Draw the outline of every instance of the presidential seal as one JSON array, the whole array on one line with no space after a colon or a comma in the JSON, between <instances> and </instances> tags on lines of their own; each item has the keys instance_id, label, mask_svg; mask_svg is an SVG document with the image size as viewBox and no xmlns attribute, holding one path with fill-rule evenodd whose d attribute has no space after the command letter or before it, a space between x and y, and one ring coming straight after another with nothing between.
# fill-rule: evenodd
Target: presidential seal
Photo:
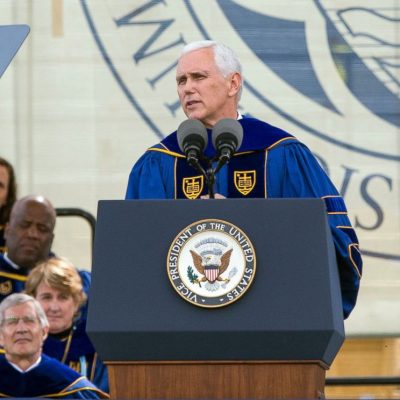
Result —
<instances>
[{"instance_id":1,"label":"presidential seal","mask_svg":"<svg viewBox=\"0 0 400 400\"><path fill-rule=\"evenodd\" d=\"M239 299L250 287L254 278L256 267L256 257L253 245L245 233L237 227L226 221L213 219L198 221L183 229L175 238L170 247L167 257L167 273L172 285L179 295L187 301L197 306L209 308L221 307L232 303Z\"/></svg>"}]
</instances>

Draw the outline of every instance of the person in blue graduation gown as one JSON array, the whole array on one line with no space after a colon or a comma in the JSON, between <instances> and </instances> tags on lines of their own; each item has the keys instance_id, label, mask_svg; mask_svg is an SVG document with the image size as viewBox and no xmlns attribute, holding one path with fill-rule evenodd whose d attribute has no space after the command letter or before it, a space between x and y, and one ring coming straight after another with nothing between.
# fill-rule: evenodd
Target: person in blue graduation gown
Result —
<instances>
[{"instance_id":1,"label":"person in blue graduation gown","mask_svg":"<svg viewBox=\"0 0 400 400\"><path fill-rule=\"evenodd\" d=\"M296 138L283 130L257 119L244 117L237 111L242 89L242 78L240 61L231 49L224 45L211 41L201 41L185 45L178 62L176 76L178 94L183 111L189 119L197 119L207 127L208 144L204 152L205 158L215 162L217 154L212 144L211 135L211 128L224 118L237 119L243 128L243 142L228 164L222 167L216 177L215 188L216 198L320 198L324 200L336 251L341 287L344 319L348 317L356 303L362 271L362 261L357 236L347 216L347 210L343 199L310 150ZM159 143L147 150L134 165L130 174L125 199L188 199L207 198L208 189L203 175L187 163L186 157L179 147L176 130ZM202 168L206 169L208 164L201 160Z\"/></svg>"},{"instance_id":2,"label":"person in blue graduation gown","mask_svg":"<svg viewBox=\"0 0 400 400\"><path fill-rule=\"evenodd\" d=\"M54 398L89 399L110 398L107 394L103 392L81 375L58 361L42 354L42 345L48 333L49 324L39 302L30 296L23 293L14 293L6 298L0 305L0 343L4 349L4 355L0 355L0 397L25 398L39 397Z\"/></svg>"},{"instance_id":3,"label":"person in blue graduation gown","mask_svg":"<svg viewBox=\"0 0 400 400\"><path fill-rule=\"evenodd\" d=\"M36 195L28 195L18 200L13 206L9 220L5 227L5 243L7 250L4 254L0 254L0 303L8 294L21 292L24 288L26 277L31 269L39 262L47 259L51 253L51 248L54 236L54 232L56 217L56 212L50 201L42 196Z\"/></svg>"},{"instance_id":4,"label":"person in blue graduation gown","mask_svg":"<svg viewBox=\"0 0 400 400\"><path fill-rule=\"evenodd\" d=\"M48 260L38 264L28 275L24 291L37 299L43 308L49 322L49 334L44 343L43 352L47 355L55 358L85 376L104 392L109 392L107 369L98 356L86 332L87 297L84 291L82 279L75 267L69 260L53 257Z\"/></svg>"}]
</instances>

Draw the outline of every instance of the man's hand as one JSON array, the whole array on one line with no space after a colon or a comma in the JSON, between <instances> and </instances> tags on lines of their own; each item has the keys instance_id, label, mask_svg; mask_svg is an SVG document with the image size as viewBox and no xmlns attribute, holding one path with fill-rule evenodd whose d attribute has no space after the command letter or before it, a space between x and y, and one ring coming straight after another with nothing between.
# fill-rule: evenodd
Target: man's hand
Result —
<instances>
[{"instance_id":1,"label":"man's hand","mask_svg":"<svg viewBox=\"0 0 400 400\"><path fill-rule=\"evenodd\" d=\"M215 199L226 199L226 197L218 193L215 193L214 196ZM204 195L199 198L203 199L209 199L209 195Z\"/></svg>"}]
</instances>

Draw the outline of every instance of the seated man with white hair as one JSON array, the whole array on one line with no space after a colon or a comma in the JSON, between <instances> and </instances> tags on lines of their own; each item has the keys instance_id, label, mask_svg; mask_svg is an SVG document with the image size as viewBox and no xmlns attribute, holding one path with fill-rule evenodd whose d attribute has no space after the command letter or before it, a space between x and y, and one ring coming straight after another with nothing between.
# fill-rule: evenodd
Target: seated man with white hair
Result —
<instances>
[{"instance_id":1,"label":"seated man with white hair","mask_svg":"<svg viewBox=\"0 0 400 400\"><path fill-rule=\"evenodd\" d=\"M22 293L16 293L9 296L0 303L0 345L4 347L5 357L0 356L0 397L26 398L35 397L80 399L89 399L110 398L107 394L100 390L84 377L58 361L42 354L42 345L48 334L49 326L46 316L39 302L30 296Z\"/></svg>"}]
</instances>

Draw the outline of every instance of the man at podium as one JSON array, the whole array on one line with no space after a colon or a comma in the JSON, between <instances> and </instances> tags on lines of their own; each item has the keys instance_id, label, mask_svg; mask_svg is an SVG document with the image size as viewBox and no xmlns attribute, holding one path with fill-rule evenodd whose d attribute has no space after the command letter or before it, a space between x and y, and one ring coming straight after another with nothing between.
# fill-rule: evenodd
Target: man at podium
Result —
<instances>
[{"instance_id":1,"label":"man at podium","mask_svg":"<svg viewBox=\"0 0 400 400\"><path fill-rule=\"evenodd\" d=\"M238 121L243 129L243 140L240 147L219 171L215 178L214 190L216 198L322 198L325 202L329 222L336 251L340 278L344 318L348 317L356 302L362 270L362 261L357 237L348 218L344 200L308 148L291 134L258 119L242 116L238 110L238 105L242 90L242 77L240 61L233 51L225 45L212 41L200 41L188 44L183 49L178 62L176 73L177 90L183 111L190 120L199 120L207 129L207 136L211 138L213 128L221 119L230 118ZM159 143L147 150L134 166L130 175L125 199L190 199L207 198L209 191L201 174L187 162L186 154L181 150L176 130ZM204 158L215 161L218 157L210 139L204 150Z\"/></svg>"}]
</instances>

